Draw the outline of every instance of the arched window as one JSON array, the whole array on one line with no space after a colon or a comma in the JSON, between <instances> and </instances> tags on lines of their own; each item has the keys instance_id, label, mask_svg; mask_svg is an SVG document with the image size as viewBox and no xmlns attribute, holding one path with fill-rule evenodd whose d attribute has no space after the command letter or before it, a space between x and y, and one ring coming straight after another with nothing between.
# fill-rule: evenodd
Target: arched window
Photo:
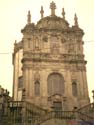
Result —
<instances>
[{"instance_id":1,"label":"arched window","mask_svg":"<svg viewBox=\"0 0 94 125\"><path fill-rule=\"evenodd\" d=\"M73 96L77 96L77 84L74 80L74 82L72 82L72 92Z\"/></svg>"},{"instance_id":2,"label":"arched window","mask_svg":"<svg viewBox=\"0 0 94 125\"><path fill-rule=\"evenodd\" d=\"M48 86L48 95L50 96L56 94L61 94L61 96L64 92L64 79L62 75L58 73L53 73L49 75L48 78L48 82L47 80L48 84L47 88Z\"/></svg>"},{"instance_id":3,"label":"arched window","mask_svg":"<svg viewBox=\"0 0 94 125\"><path fill-rule=\"evenodd\" d=\"M39 81L36 81L35 84L35 95L38 96L40 95L40 85Z\"/></svg>"}]
</instances>

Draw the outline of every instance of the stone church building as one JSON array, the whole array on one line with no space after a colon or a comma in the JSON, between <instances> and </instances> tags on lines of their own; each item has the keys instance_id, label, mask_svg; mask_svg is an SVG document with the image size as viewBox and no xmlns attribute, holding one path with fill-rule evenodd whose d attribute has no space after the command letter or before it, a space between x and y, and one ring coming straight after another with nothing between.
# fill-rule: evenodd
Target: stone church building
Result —
<instances>
[{"instance_id":1,"label":"stone church building","mask_svg":"<svg viewBox=\"0 0 94 125\"><path fill-rule=\"evenodd\" d=\"M64 110L72 110L74 106L75 107L81 107L87 104L89 104L89 100L87 83L86 68L86 62L84 58L83 47L84 42L82 40L84 33L82 29L79 26L76 14L75 13L74 20L74 26L70 27L68 22L65 18L65 16L64 7L62 10L62 17L58 17L55 13L56 6L54 2L50 3L51 15L44 17L44 11L42 6L41 9L41 19L35 25L31 20L31 16L30 11L28 12L27 23L25 27L21 30L23 37L21 41L17 43L15 42L14 48L13 61L14 71L13 92L13 97L15 101L21 101L22 99L22 89L24 88L26 92L26 101L28 101L44 108L44 109L48 109L52 107L56 108L56 106L61 109Z\"/></svg>"},{"instance_id":2,"label":"stone church building","mask_svg":"<svg viewBox=\"0 0 94 125\"><path fill-rule=\"evenodd\" d=\"M79 119L84 118L82 120L88 121L88 119L92 118L92 112L90 117L85 115L86 113L90 114L86 107L85 110L82 110L82 107L89 106L88 109L92 109L94 114L94 107L90 103L88 92L87 78L86 73L86 65L87 61L84 58L83 46L84 44L83 39L84 31L79 27L77 15L74 15L74 26L70 27L68 22L65 17L65 13L64 8L62 8L61 17L57 16L55 12L56 6L53 0L50 4L51 15L44 17L44 11L43 6L41 6L40 15L41 13L41 18L36 24L32 22L31 15L30 11L28 11L27 19L27 23L21 31L23 37L21 41L17 42L15 41L14 47L13 60L13 99L8 106L10 115L11 116L7 118L12 122L8 125L13 125L13 119L15 122L15 117L18 115L18 119L17 120L21 122L26 122L22 125L31 125L30 121L34 115L34 125L36 122L36 118L38 124L40 123L44 125L48 125L51 124L55 125L60 125L64 122L64 125L77 125L75 122L75 124L70 121L71 123L66 122L66 119L73 119L77 118ZM73 111L74 109L78 110L79 118L75 116ZM58 118L58 120L55 122L53 118ZM84 115L80 114L84 112ZM21 125L18 122L17 125ZM55 114L57 110L57 114ZM63 119L63 121L61 120L59 119ZM48 120L45 122L43 121ZM50 120L47 119L52 119Z\"/></svg>"}]
</instances>

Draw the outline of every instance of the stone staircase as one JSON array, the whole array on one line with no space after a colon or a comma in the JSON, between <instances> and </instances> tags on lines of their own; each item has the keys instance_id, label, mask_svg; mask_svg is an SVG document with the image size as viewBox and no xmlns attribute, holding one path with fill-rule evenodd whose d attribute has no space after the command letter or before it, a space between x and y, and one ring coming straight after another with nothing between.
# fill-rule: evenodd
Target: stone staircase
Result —
<instances>
[{"instance_id":1,"label":"stone staircase","mask_svg":"<svg viewBox=\"0 0 94 125\"><path fill-rule=\"evenodd\" d=\"M92 104L89 104L79 109L78 112L80 112L84 114L88 114L87 115L94 118L94 103L90 103Z\"/></svg>"},{"instance_id":2,"label":"stone staircase","mask_svg":"<svg viewBox=\"0 0 94 125\"><path fill-rule=\"evenodd\" d=\"M58 119L59 120L60 120L62 124L65 123L64 125L70 125L70 123L73 125L77 125L75 124L79 125L77 124L82 125L82 124L93 125L94 123L94 118L92 117L77 111L76 112L74 111L54 111L50 112L46 114L45 115L38 118L36 122L36 124L40 124L43 125L41 124L45 125L46 124L47 125L48 123L48 125L52 123L52 119L53 121L57 121L57 124L55 125L59 125Z\"/></svg>"},{"instance_id":3,"label":"stone staircase","mask_svg":"<svg viewBox=\"0 0 94 125\"><path fill-rule=\"evenodd\" d=\"M10 101L7 105L7 107L4 107L1 103L0 106L0 125L31 125L50 125L48 124L60 125L64 124L65 125L84 125L82 124L90 125L94 125L94 103L88 105L82 108L75 111L52 111L48 112L48 111L41 108L29 102L17 101ZM8 109L5 109L6 108Z\"/></svg>"}]
</instances>

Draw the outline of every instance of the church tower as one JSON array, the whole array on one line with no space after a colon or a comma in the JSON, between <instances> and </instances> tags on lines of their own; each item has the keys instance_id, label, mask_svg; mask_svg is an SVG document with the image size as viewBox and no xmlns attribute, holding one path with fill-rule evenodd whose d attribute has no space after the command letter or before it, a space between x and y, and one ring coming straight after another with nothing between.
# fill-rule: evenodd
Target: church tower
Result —
<instances>
[{"instance_id":1,"label":"church tower","mask_svg":"<svg viewBox=\"0 0 94 125\"><path fill-rule=\"evenodd\" d=\"M84 43L82 39L84 34L83 30L79 27L78 20L78 19L75 13L74 20L74 24L71 28L65 17L65 12L63 7L62 12L62 17L59 17L55 14L56 6L54 2L50 3L51 15L49 16L44 17L44 11L42 6L41 9L41 18L37 23L37 24L32 23L32 21L30 11L28 13L27 19L27 23L26 25L21 31L23 35L22 41L18 42L15 42L14 47L13 59L14 71L13 92L13 96L14 100L22 100L22 90L25 89L25 100L38 106L48 110L54 108L52 109L65 110L71 110L75 107L81 107L89 103L89 99L87 83L86 68L86 62L84 58L83 47Z\"/></svg>"}]
</instances>

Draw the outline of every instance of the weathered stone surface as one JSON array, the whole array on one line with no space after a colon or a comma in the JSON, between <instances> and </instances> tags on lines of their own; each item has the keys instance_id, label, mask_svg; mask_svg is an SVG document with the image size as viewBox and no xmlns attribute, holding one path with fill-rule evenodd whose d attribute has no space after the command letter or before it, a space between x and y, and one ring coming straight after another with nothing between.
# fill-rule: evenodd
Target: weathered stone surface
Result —
<instances>
[{"instance_id":1,"label":"weathered stone surface","mask_svg":"<svg viewBox=\"0 0 94 125\"><path fill-rule=\"evenodd\" d=\"M82 38L84 34L83 29L79 28L77 16L75 14L74 22L74 26L70 27L68 23L65 18L65 13L63 8L62 12L63 18L61 17L56 16L55 12L56 6L53 1L50 6L51 10L51 16L44 17L43 14L43 7L40 9L42 9L41 14L41 19L35 24L31 22L31 16L29 11L28 16L27 24L22 31L23 35L22 41L18 43L15 44L14 49L13 59L14 69L14 79L13 96L14 100L21 100L22 98L22 89L25 88L26 92L26 100L45 109L50 110L52 106L53 107L54 107L54 103L55 101L63 103L62 104L62 110L65 110L64 106L65 108L66 106L66 110L72 110L74 106L75 107L80 107L85 105L89 103L88 89L87 85L86 68L86 62L84 58L83 47L83 42ZM22 88L19 88L19 82L22 75L23 77L23 83ZM54 95L60 96L57 100L55 99ZM39 95L36 96L35 91L38 90ZM74 81L75 83L75 87L71 86ZM73 94L76 89L77 90L76 95ZM49 94L49 90L50 90L52 94L50 96ZM64 98L66 98L65 102L64 103ZM54 77L49 77L52 75ZM39 83L38 85L34 83ZM62 79L59 77L62 76ZM75 89L74 91L73 88Z\"/></svg>"}]
</instances>

